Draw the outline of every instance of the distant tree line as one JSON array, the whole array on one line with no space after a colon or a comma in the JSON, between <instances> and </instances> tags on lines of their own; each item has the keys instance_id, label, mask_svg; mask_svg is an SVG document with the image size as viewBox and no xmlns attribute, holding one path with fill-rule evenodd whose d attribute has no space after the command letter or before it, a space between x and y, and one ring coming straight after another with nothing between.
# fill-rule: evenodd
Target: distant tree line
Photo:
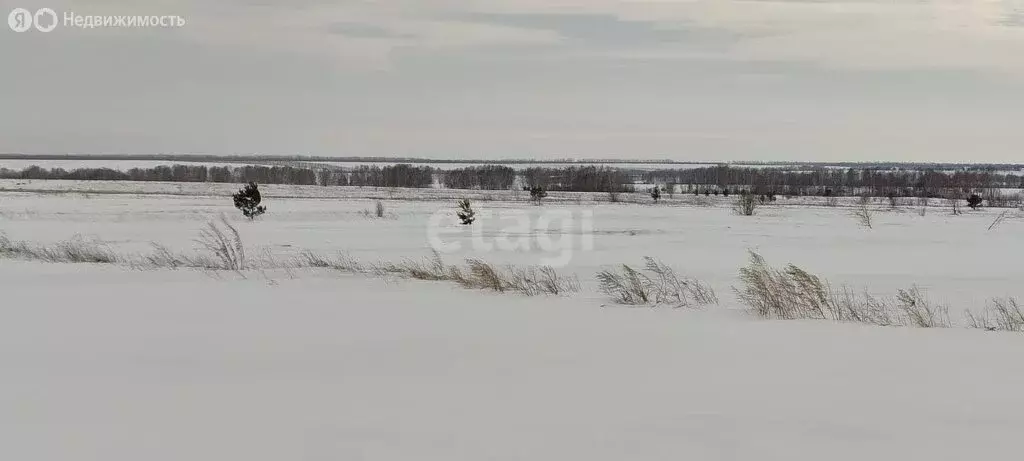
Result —
<instances>
[{"instance_id":1,"label":"distant tree line","mask_svg":"<svg viewBox=\"0 0 1024 461\"><path fill-rule=\"evenodd\" d=\"M362 166L349 171L323 168L319 169L284 166L257 166L251 165L235 167L221 166L187 165L159 166L152 168L135 168L125 171L103 168L85 168L70 170L59 168L47 169L36 166L31 166L20 171L0 169L0 178L11 179L92 180L239 183L281 184L294 185L404 187L419 188L432 186L433 174L431 167L416 167L400 164L389 166Z\"/></svg>"},{"instance_id":2,"label":"distant tree line","mask_svg":"<svg viewBox=\"0 0 1024 461\"><path fill-rule=\"evenodd\" d=\"M442 164L518 164L557 165L570 164L607 166L611 164L656 165L683 165L732 166L722 162L682 161L667 159L575 159L571 158L555 159L536 159L510 158L498 160L450 159L438 159L355 156L343 157L328 156L248 154L242 155L170 154L38 154L0 153L0 160L130 160L176 162L234 163L241 165L269 162L274 163L321 162L337 164L347 162L367 163ZM887 170L898 169L923 171L928 169L940 171L961 170L997 172L995 171L1020 170L1024 165L1019 163L970 163L904 162L801 162L779 161L744 161L735 164L737 168L747 165L757 165L793 169L819 168L858 169L862 168Z\"/></svg>"},{"instance_id":3,"label":"distant tree line","mask_svg":"<svg viewBox=\"0 0 1024 461\"><path fill-rule=\"evenodd\" d=\"M445 171L425 166L398 164L385 166L362 166L346 169L317 166L226 166L180 165L138 168L122 171L108 168L48 169L32 166L20 171L0 168L0 179L46 179L240 183L427 188L437 183L446 188L461 189L507 190L518 185L528 190L595 192L630 192L636 182L669 186L664 190L671 194L678 184L685 192L710 194L749 193L768 196L781 195L864 195L898 197L936 197L955 198L1002 188L1024 188L1024 176L985 170L918 170L863 168L820 168L797 170L769 167L732 167L724 165L686 169L665 169L648 171L600 166L532 167L520 170L498 165L473 166Z\"/></svg>"},{"instance_id":4,"label":"distant tree line","mask_svg":"<svg viewBox=\"0 0 1024 461\"><path fill-rule=\"evenodd\" d=\"M443 183L446 188L455 189L508 190L513 186L516 178L516 171L511 167L495 165L486 165L448 170L443 173Z\"/></svg>"},{"instance_id":5,"label":"distant tree line","mask_svg":"<svg viewBox=\"0 0 1024 461\"><path fill-rule=\"evenodd\" d=\"M602 192L627 192L632 190L633 178L623 170L601 166L572 166L560 168L532 167L524 170L522 174L526 189L530 189L538 187L551 191Z\"/></svg>"},{"instance_id":6,"label":"distant tree line","mask_svg":"<svg viewBox=\"0 0 1024 461\"><path fill-rule=\"evenodd\" d=\"M354 186L426 188L433 186L433 168L416 166L405 164L398 164L384 167L374 166L360 166L353 169L349 175L349 185Z\"/></svg>"},{"instance_id":7,"label":"distant tree line","mask_svg":"<svg viewBox=\"0 0 1024 461\"><path fill-rule=\"evenodd\" d=\"M867 168L820 168L807 171L797 171L774 168L737 168L725 166L703 168L648 171L642 176L647 183L683 184L688 185L694 190L707 191L748 190L756 194L777 193L787 195L861 195L917 197L949 197L986 189L1009 188L1024 188L1024 176L987 171L891 170Z\"/></svg>"}]
</instances>

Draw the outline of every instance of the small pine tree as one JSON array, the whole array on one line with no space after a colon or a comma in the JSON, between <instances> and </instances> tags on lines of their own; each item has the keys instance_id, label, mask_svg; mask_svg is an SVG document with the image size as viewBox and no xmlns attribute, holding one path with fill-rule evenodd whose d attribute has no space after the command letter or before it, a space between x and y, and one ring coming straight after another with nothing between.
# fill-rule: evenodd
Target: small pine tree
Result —
<instances>
[{"instance_id":1,"label":"small pine tree","mask_svg":"<svg viewBox=\"0 0 1024 461\"><path fill-rule=\"evenodd\" d=\"M730 192L728 188L724 188L726 189L723 189L722 193L724 197L728 197L730 194Z\"/></svg>"},{"instance_id":2,"label":"small pine tree","mask_svg":"<svg viewBox=\"0 0 1024 461\"><path fill-rule=\"evenodd\" d=\"M536 204L540 204L543 198L547 197L547 193L542 186L536 186L531 188L530 192L532 201Z\"/></svg>"},{"instance_id":3,"label":"small pine tree","mask_svg":"<svg viewBox=\"0 0 1024 461\"><path fill-rule=\"evenodd\" d=\"M471 225L475 220L475 211L471 207L471 202L467 199L463 199L458 202L459 211L456 213L458 217L463 225Z\"/></svg>"},{"instance_id":4,"label":"small pine tree","mask_svg":"<svg viewBox=\"0 0 1024 461\"><path fill-rule=\"evenodd\" d=\"M661 195L659 187L655 186L651 192L651 196L655 203L657 203L661 197Z\"/></svg>"},{"instance_id":5,"label":"small pine tree","mask_svg":"<svg viewBox=\"0 0 1024 461\"><path fill-rule=\"evenodd\" d=\"M261 195L258 189L258 185L254 182L250 183L233 195L234 206L238 209L242 211L243 215L251 220L265 213L266 207L261 205Z\"/></svg>"},{"instance_id":6,"label":"small pine tree","mask_svg":"<svg viewBox=\"0 0 1024 461\"><path fill-rule=\"evenodd\" d=\"M975 210L982 204L983 200L980 196L976 194L971 194L967 200L968 206Z\"/></svg>"}]
</instances>

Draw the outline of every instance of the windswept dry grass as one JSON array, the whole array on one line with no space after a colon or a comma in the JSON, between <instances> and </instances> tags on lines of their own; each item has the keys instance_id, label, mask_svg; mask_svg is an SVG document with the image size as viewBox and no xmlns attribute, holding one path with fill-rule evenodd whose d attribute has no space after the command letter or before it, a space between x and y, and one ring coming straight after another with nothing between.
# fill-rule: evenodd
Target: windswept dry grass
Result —
<instances>
[{"instance_id":1,"label":"windswept dry grass","mask_svg":"<svg viewBox=\"0 0 1024 461\"><path fill-rule=\"evenodd\" d=\"M997 298L992 300L989 306L979 316L969 311L965 311L965 315L968 327L996 331L1024 332L1024 310L1015 298Z\"/></svg>"},{"instance_id":2,"label":"windswept dry grass","mask_svg":"<svg viewBox=\"0 0 1024 461\"><path fill-rule=\"evenodd\" d=\"M237 230L222 215L220 223L210 221L196 240L202 251L191 254L173 251L162 245L153 244L151 253L141 255L119 254L101 242L76 236L68 240L47 245L12 241L4 235L0 235L0 256L4 257L55 263L85 263L118 264L137 269L170 269L187 268L240 271L247 269L244 244ZM272 258L264 261L263 266L273 266Z\"/></svg>"},{"instance_id":3,"label":"windswept dry grass","mask_svg":"<svg viewBox=\"0 0 1024 461\"><path fill-rule=\"evenodd\" d=\"M671 305L677 307L682 307L717 304L718 300L713 290L707 285L696 280L678 276L672 268L651 257L644 257L645 265L643 271L637 270L625 264L621 265L619 270L603 270L596 275L600 290L619 304L630 305Z\"/></svg>"},{"instance_id":4,"label":"windswept dry grass","mask_svg":"<svg viewBox=\"0 0 1024 461\"><path fill-rule=\"evenodd\" d=\"M886 326L909 326L926 328L951 326L947 307L931 303L917 287L899 291L894 298L876 298L867 293L859 294L846 287L835 289L826 281L792 264L780 269L770 267L760 255L750 252L750 264L740 270L740 277L743 287L735 290L740 300L761 317L777 319L821 319L845 322L855 322Z\"/></svg>"},{"instance_id":5,"label":"windswept dry grass","mask_svg":"<svg viewBox=\"0 0 1024 461\"><path fill-rule=\"evenodd\" d=\"M206 227L201 232L196 242L213 255L220 263L220 268L227 270L241 271L246 269L246 262L245 249L237 229L229 223L227 219L222 214L219 225L213 221L207 223Z\"/></svg>"},{"instance_id":6,"label":"windswept dry grass","mask_svg":"<svg viewBox=\"0 0 1024 461\"><path fill-rule=\"evenodd\" d=\"M275 269L324 268L348 273L454 283L466 288L527 295L560 295L579 292L581 288L576 276L565 276L549 266L497 266L479 259L469 259L462 265L446 264L438 252L429 257L391 262L362 263L345 254L330 258L308 250L281 264L271 254L249 258L238 230L223 215L220 220L207 223L197 239L199 250L189 255L154 244L151 252L140 256L117 254L103 243L78 236L67 241L47 245L13 241L0 233L0 257L60 263L87 263L116 264L139 269L168 269L189 268L213 271L235 271ZM893 297L877 297L842 286L834 288L825 280L793 264L774 269L758 254L751 252L749 264L740 269L741 288L734 288L740 300L761 317L775 319L818 319L879 325L930 328L951 326L947 306L932 303L918 287L900 291ZM624 265L597 273L600 290L618 303L629 305L666 305L678 307L718 304L718 299L711 287L696 280L680 276L670 267L654 258L645 257L641 269ZM980 315L965 310L966 326L993 331L1024 332L1024 311L1015 298L994 299Z\"/></svg>"},{"instance_id":7,"label":"windswept dry grass","mask_svg":"<svg viewBox=\"0 0 1024 461\"><path fill-rule=\"evenodd\" d=\"M385 277L389 276L430 281L446 281L456 283L465 288L517 293L529 296L542 295L561 295L580 291L580 285L575 276L560 275L554 268L547 266L497 266L479 259L468 259L465 266L450 265L444 262L439 253L434 252L432 256L421 259L406 259L400 262L382 262L367 264L360 263L345 255L333 260L309 252L300 255L299 264L308 267L330 268L344 272L366 274Z\"/></svg>"},{"instance_id":8,"label":"windswept dry grass","mask_svg":"<svg viewBox=\"0 0 1024 461\"><path fill-rule=\"evenodd\" d=\"M95 240L87 240L80 236L76 236L69 240L48 245L12 241L5 235L0 234L0 255L5 257L56 263L89 263L112 264L122 262L122 258L103 243Z\"/></svg>"}]
</instances>

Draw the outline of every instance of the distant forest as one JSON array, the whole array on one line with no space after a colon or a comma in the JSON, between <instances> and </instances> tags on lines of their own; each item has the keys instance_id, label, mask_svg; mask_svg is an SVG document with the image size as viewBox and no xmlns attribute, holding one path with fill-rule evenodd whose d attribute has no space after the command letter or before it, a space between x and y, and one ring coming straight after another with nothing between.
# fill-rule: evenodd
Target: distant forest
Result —
<instances>
[{"instance_id":1,"label":"distant forest","mask_svg":"<svg viewBox=\"0 0 1024 461\"><path fill-rule=\"evenodd\" d=\"M279 163L283 164L299 162L363 163L412 164L470 164L477 165L532 164L540 165L561 164L597 165L622 164L649 165L653 164L676 165L696 165L741 167L750 165L799 167L804 168L822 167L923 170L927 169L941 170L1002 171L1024 169L1024 164L1012 163L951 163L929 162L811 162L781 161L684 161L664 159L575 159L571 158L539 160L535 159L506 159L490 160L468 159L445 159L347 156L343 157L250 154L244 155L163 154L34 154L0 153L0 160L103 160L108 161L125 160L212 163L236 163L242 165L257 163Z\"/></svg>"},{"instance_id":2,"label":"distant forest","mask_svg":"<svg viewBox=\"0 0 1024 461\"><path fill-rule=\"evenodd\" d=\"M352 186L502 190L539 187L553 191L602 192L629 192L638 184L657 185L671 191L702 193L737 192L748 191L756 194L799 195L860 195L914 197L954 197L1006 188L1024 188L1024 175L1004 173L985 169L912 169L795 167L737 167L722 165L692 168L645 170L594 165L558 167L535 166L519 169L501 165L484 165L444 170L427 166L397 164L385 166L359 166L350 168L311 166L233 166L179 165L132 169L125 171L106 168L48 169L34 166L18 171L0 168L0 178L34 180L95 180L239 183L335 186Z\"/></svg>"}]
</instances>

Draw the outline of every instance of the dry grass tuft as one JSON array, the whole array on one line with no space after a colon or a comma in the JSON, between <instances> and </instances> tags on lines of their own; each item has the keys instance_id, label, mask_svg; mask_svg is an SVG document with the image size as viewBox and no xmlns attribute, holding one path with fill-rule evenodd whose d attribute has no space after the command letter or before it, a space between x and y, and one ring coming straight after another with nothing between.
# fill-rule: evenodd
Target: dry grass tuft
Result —
<instances>
[{"instance_id":1,"label":"dry grass tuft","mask_svg":"<svg viewBox=\"0 0 1024 461\"><path fill-rule=\"evenodd\" d=\"M1024 332L1024 310L1015 298L995 298L982 314L978 316L969 311L965 311L968 326L972 328L984 329L990 331Z\"/></svg>"},{"instance_id":2,"label":"dry grass tuft","mask_svg":"<svg viewBox=\"0 0 1024 461\"><path fill-rule=\"evenodd\" d=\"M56 263L87 263L112 264L122 262L121 258L102 242L94 240L87 240L77 235L69 240L53 244L49 246L31 244L27 242L18 242L12 241L5 235L0 234L0 256Z\"/></svg>"},{"instance_id":3,"label":"dry grass tuft","mask_svg":"<svg viewBox=\"0 0 1024 461\"><path fill-rule=\"evenodd\" d=\"M367 274L384 277L397 277L430 281L450 281L470 289L480 289L501 292L514 292L529 296L542 295L559 295L581 291L579 281L574 277L559 275L554 268L547 266L530 266L526 267L508 266L502 268L478 259L468 259L465 267L446 264L436 250L432 256L419 260L407 259L398 263L386 262L364 265L344 255L337 260L331 260L310 252L302 253L296 265L308 267L330 268L345 272Z\"/></svg>"},{"instance_id":4,"label":"dry grass tuft","mask_svg":"<svg viewBox=\"0 0 1024 461\"><path fill-rule=\"evenodd\" d=\"M195 240L200 246L211 252L219 263L219 269L239 271L246 269L245 249L237 229L229 223L227 219L222 215L220 219L221 226L214 221L208 222L206 228L200 232L199 238Z\"/></svg>"},{"instance_id":5,"label":"dry grass tuft","mask_svg":"<svg viewBox=\"0 0 1024 461\"><path fill-rule=\"evenodd\" d=\"M754 310L760 317L778 319L823 319L846 322L855 322L886 326L911 326L925 328L941 327L946 328L951 326L947 307L932 304L917 287L900 291L895 298L876 298L867 293L860 295L846 287L833 289L829 283L791 263L781 270L770 267L760 255L750 252L750 264L740 270L740 278L743 283L743 289L736 289L739 299Z\"/></svg>"},{"instance_id":6,"label":"dry grass tuft","mask_svg":"<svg viewBox=\"0 0 1024 461\"><path fill-rule=\"evenodd\" d=\"M717 304L718 300L713 290L707 285L696 280L678 276L672 268L653 258L645 257L644 273L624 264L620 266L620 271L604 270L596 275L600 290L607 295L611 296L616 303L627 305L670 305L678 307Z\"/></svg>"}]
</instances>

